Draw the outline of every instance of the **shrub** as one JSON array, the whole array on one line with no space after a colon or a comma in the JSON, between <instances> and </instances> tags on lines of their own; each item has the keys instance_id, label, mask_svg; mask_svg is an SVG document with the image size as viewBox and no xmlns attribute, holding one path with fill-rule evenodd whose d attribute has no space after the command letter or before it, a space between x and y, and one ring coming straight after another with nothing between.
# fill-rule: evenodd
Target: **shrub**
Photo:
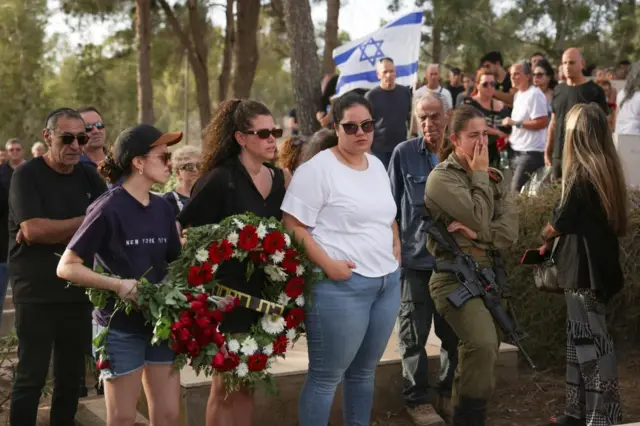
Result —
<instances>
[{"instance_id":1,"label":"shrub","mask_svg":"<svg viewBox=\"0 0 640 426\"><path fill-rule=\"evenodd\" d=\"M563 295L542 293L535 288L531 267L518 264L525 249L537 248L541 245L540 232L551 216L552 211L560 197L560 187L556 186L542 190L537 197L518 197L518 210L520 222L519 240L510 250L503 253L511 287L511 292L521 326L530 335L524 342L525 349L529 352L540 367L549 367L563 363L565 358L566 326L566 312ZM608 304L608 320L609 330L615 337L616 343L640 341L640 210L634 207L640 205L640 191L630 192L632 209L630 213L629 230L625 237L621 239L621 261L625 278L625 288Z\"/></svg>"}]
</instances>

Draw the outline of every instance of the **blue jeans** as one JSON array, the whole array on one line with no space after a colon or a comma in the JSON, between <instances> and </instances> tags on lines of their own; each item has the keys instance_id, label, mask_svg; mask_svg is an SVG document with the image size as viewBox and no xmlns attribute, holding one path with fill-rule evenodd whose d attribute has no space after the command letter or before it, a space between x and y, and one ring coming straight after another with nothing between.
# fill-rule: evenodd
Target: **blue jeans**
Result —
<instances>
[{"instance_id":1,"label":"blue jeans","mask_svg":"<svg viewBox=\"0 0 640 426\"><path fill-rule=\"evenodd\" d=\"M8 284L8 270L7 263L0 263L0 324L1 326L3 315L3 311L4 305Z\"/></svg>"},{"instance_id":2,"label":"blue jeans","mask_svg":"<svg viewBox=\"0 0 640 426\"><path fill-rule=\"evenodd\" d=\"M331 407L337 386L343 380L343 413L345 426L369 426L373 399L375 370L387 346L398 313L400 302L400 268L394 272L383 277L369 278L354 273L350 279L343 281L322 280L313 286L311 304L305 323L307 332L309 359L309 370L299 401L299 426L326 426L329 420Z\"/></svg>"}]
</instances>

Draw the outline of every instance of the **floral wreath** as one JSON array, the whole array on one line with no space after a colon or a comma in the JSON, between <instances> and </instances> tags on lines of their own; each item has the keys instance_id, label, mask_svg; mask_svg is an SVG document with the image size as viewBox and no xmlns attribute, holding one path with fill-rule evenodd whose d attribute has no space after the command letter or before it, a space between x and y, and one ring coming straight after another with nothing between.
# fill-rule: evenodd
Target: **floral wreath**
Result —
<instances>
[{"instance_id":1,"label":"floral wreath","mask_svg":"<svg viewBox=\"0 0 640 426\"><path fill-rule=\"evenodd\" d=\"M137 306L120 300L116 301L116 309L139 309L154 327L152 343L168 341L176 354L174 365L179 369L188 364L198 373L223 375L227 391L253 386L260 381L273 386L268 370L275 359L284 358L289 344L294 344L304 330L305 306L308 300L311 284L319 278L305 254L303 246L292 239L278 220L261 218L251 214L230 216L218 224L191 228L186 231L187 242L178 259L170 264L168 278L161 284L151 284L143 279L139 282ZM257 267L264 270L267 280L261 297L250 296L221 285L216 278L216 271L223 263L232 259L247 263L247 280ZM218 328L226 313L241 305L262 313L261 319L246 333L222 334ZM95 341L100 356L96 366L101 370L109 370L109 365L104 336ZM88 290L95 305L104 306L104 291Z\"/></svg>"}]
</instances>

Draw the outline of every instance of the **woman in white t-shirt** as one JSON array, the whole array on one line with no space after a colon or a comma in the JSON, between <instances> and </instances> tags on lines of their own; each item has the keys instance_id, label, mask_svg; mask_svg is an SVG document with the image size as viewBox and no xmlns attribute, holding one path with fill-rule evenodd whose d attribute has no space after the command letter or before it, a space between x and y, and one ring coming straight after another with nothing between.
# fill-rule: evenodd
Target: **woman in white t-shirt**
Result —
<instances>
[{"instance_id":1,"label":"woman in white t-shirt","mask_svg":"<svg viewBox=\"0 0 640 426\"><path fill-rule=\"evenodd\" d=\"M615 130L617 134L640 134L640 61L633 64L627 78L625 86L618 94L616 103L618 107L616 119Z\"/></svg>"},{"instance_id":2,"label":"woman in white t-shirt","mask_svg":"<svg viewBox=\"0 0 640 426\"><path fill-rule=\"evenodd\" d=\"M347 93L334 102L333 116L338 139L338 145L320 152L298 168L287 190L282 206L285 227L305 246L308 256L328 276L313 287L311 304L305 322L307 333L309 357L309 370L299 401L299 421L301 426L327 426L336 387L343 381L343 406L344 424L352 426L369 425L373 398L375 369L388 343L400 305L399 267L400 243L396 221L396 205L391 193L389 178L382 163L369 153L373 137L372 107L365 98L354 93Z\"/></svg>"},{"instance_id":3,"label":"woman in white t-shirt","mask_svg":"<svg viewBox=\"0 0 640 426\"><path fill-rule=\"evenodd\" d=\"M543 92L532 84L532 76L531 67L526 60L512 65L510 71L513 87L519 89L515 95L511 117L505 118L502 124L506 126L512 126L513 130L509 137L509 144L513 153L512 166L514 170L511 185L512 191L519 192L529 179L531 175L544 165L544 152L546 143L548 118L547 100Z\"/></svg>"}]
</instances>

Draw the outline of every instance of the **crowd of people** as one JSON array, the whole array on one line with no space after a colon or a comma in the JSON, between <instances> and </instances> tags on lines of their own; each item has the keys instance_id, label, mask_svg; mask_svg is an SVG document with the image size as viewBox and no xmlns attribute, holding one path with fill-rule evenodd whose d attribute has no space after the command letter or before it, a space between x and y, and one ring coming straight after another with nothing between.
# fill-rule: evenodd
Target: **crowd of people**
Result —
<instances>
[{"instance_id":1,"label":"crowd of people","mask_svg":"<svg viewBox=\"0 0 640 426\"><path fill-rule=\"evenodd\" d=\"M626 186L612 138L610 103L600 80L587 80L581 52L573 47L562 54L559 80L549 61L539 54L505 68L499 51L485 54L474 77L451 68L449 86L441 87L439 65L426 67L426 85L416 90L396 84L393 58L382 58L377 65L379 87L335 96L336 76L323 79L323 105L316 117L323 128L312 135L300 135L295 128L295 110L288 117L295 133L278 143L283 134L266 105L254 100L231 100L221 103L203 132L201 149L190 146L169 150L182 139L182 132L164 133L151 125L137 124L121 132L112 147L107 149L107 123L96 107L56 109L43 120L43 146L34 147L34 158L25 162L20 140L6 142L8 159L0 168L0 186L7 262L0 269L0 279L11 282L19 344L10 418L12 426L35 426L39 400L53 358L52 425L71 425L84 392L85 358L91 351L92 328L110 325L107 337L110 367L101 370L108 425L134 425L139 391L144 387L151 424L173 426L179 424L179 373L170 369L174 356L168 344L151 345L152 329L138 313L113 315L114 300L92 312L84 287L111 290L120 298L136 299L136 282L143 276L152 283L163 281L169 263L179 256L186 228L218 223L227 216L247 212L278 219L305 248L309 258L326 276L314 286L305 322L310 366L299 398L298 419L301 426L327 426L337 386L342 383L344 425L370 425L376 369L396 323L404 379L403 392L408 415L416 425L484 426L495 380L500 334L483 300L475 297L457 309L447 298L460 284L457 274L438 270L437 263L455 256L426 232L425 216L443 223L458 245L483 268L496 268L496 252L511 247L519 236L515 197L532 173L549 166L563 189L558 205L541 234L540 254L553 252L567 305L567 396L565 413L549 420L550 425L613 425L622 421L613 344L604 319L605 304L623 285L617 238L625 233L627 222ZM213 378L206 414L206 426L253 425L253 391L247 387L227 394L222 375ZM259 270L247 280L243 263L232 260L219 268L215 277L223 284L260 297L267 276ZM259 319L259 313L240 307L226 316L219 331L244 334ZM441 342L441 365L437 383L429 383L426 344L432 324ZM635 112L637 66L633 65L619 104L619 119ZM161 196L150 191L154 184L166 184L174 172L177 186ZM500 171L507 166L514 171L510 180ZM111 276L95 272L98 266Z\"/></svg>"}]
</instances>

